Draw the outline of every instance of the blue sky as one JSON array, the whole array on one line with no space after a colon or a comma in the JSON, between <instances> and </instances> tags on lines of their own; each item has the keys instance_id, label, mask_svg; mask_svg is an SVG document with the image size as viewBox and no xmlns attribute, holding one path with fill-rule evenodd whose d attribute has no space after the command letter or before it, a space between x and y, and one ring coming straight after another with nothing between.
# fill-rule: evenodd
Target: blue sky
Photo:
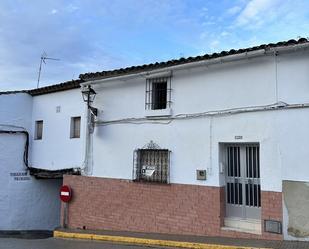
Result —
<instances>
[{"instance_id":1,"label":"blue sky","mask_svg":"<svg viewBox=\"0 0 309 249\"><path fill-rule=\"evenodd\" d=\"M61 59L60 61L49 61L43 66L41 82L41 86L58 83L77 78L80 73L91 72L167 60L175 58L191 56L234 48L238 48L291 39L309 36L309 0L218 0L214 1L200 0L69 0L0 0L0 90L11 90L35 88L37 79L40 56L44 50L48 56Z\"/></svg>"}]
</instances>

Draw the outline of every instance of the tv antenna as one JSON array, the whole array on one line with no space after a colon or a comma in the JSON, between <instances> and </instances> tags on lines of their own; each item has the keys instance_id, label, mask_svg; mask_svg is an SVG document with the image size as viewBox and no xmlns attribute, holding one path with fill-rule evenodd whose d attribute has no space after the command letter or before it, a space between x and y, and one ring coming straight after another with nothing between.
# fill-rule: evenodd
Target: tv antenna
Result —
<instances>
[{"instance_id":1,"label":"tv antenna","mask_svg":"<svg viewBox=\"0 0 309 249\"><path fill-rule=\"evenodd\" d=\"M49 57L48 58L46 53L45 50L41 56L40 61L40 63L38 75L37 88L39 88L40 79L41 75L42 65L42 61L45 65L46 64L46 60L53 60L57 61L61 60L59 59Z\"/></svg>"}]
</instances>

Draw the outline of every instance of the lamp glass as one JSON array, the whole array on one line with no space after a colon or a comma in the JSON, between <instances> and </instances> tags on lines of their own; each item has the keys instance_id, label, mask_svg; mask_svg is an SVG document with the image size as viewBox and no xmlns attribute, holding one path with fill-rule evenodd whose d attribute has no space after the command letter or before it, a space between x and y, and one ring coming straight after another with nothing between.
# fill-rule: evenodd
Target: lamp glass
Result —
<instances>
[{"instance_id":1,"label":"lamp glass","mask_svg":"<svg viewBox=\"0 0 309 249\"><path fill-rule=\"evenodd\" d=\"M84 102L93 102L95 98L96 92L89 86L87 86L89 87L84 90L82 90L82 95Z\"/></svg>"}]
</instances>

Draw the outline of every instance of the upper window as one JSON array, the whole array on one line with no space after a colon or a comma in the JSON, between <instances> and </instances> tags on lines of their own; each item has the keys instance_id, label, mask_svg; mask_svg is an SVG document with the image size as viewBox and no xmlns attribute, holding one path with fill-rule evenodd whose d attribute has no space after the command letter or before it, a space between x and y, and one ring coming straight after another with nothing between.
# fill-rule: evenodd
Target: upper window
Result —
<instances>
[{"instance_id":1,"label":"upper window","mask_svg":"<svg viewBox=\"0 0 309 249\"><path fill-rule=\"evenodd\" d=\"M35 122L35 138L36 140L40 140L42 139L43 131L43 120L39 120Z\"/></svg>"},{"instance_id":2,"label":"upper window","mask_svg":"<svg viewBox=\"0 0 309 249\"><path fill-rule=\"evenodd\" d=\"M147 79L146 84L146 89L145 106L146 110L155 110L166 109L170 107L171 101L171 77L162 77L158 78L155 78Z\"/></svg>"},{"instance_id":3,"label":"upper window","mask_svg":"<svg viewBox=\"0 0 309 249\"><path fill-rule=\"evenodd\" d=\"M166 149L162 149L158 147L148 146L141 149L135 150L134 155L134 180L137 181L158 182L161 183L169 183L169 177L170 151ZM149 143L152 145L155 143L151 142Z\"/></svg>"},{"instance_id":4,"label":"upper window","mask_svg":"<svg viewBox=\"0 0 309 249\"><path fill-rule=\"evenodd\" d=\"M70 138L80 138L80 129L81 121L81 117L72 117L71 119L71 123Z\"/></svg>"}]
</instances>

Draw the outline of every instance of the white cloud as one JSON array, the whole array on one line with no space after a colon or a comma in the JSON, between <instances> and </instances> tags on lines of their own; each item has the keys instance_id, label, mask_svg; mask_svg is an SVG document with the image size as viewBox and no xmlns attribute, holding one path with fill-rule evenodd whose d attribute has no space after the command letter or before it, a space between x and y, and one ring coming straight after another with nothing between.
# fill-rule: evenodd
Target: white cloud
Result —
<instances>
[{"instance_id":1,"label":"white cloud","mask_svg":"<svg viewBox=\"0 0 309 249\"><path fill-rule=\"evenodd\" d=\"M274 14L272 11L277 5L280 1L278 0L252 0L247 3L247 4L243 10L241 11L236 20L236 25L239 26L251 25L260 26L265 20L270 19L268 18L272 16L267 16L267 14Z\"/></svg>"},{"instance_id":2,"label":"white cloud","mask_svg":"<svg viewBox=\"0 0 309 249\"><path fill-rule=\"evenodd\" d=\"M70 12L74 12L80 9L78 6L71 4L69 4L66 8L67 11Z\"/></svg>"},{"instance_id":3,"label":"white cloud","mask_svg":"<svg viewBox=\"0 0 309 249\"><path fill-rule=\"evenodd\" d=\"M58 10L57 9L53 9L50 11L50 15L51 13L53 15L58 13Z\"/></svg>"},{"instance_id":4,"label":"white cloud","mask_svg":"<svg viewBox=\"0 0 309 249\"><path fill-rule=\"evenodd\" d=\"M204 31L204 33L203 31L200 35L200 39L204 40L206 37L207 39L208 33Z\"/></svg>"},{"instance_id":5,"label":"white cloud","mask_svg":"<svg viewBox=\"0 0 309 249\"><path fill-rule=\"evenodd\" d=\"M227 10L227 14L230 15L234 15L240 12L241 8L240 6L235 6Z\"/></svg>"},{"instance_id":6,"label":"white cloud","mask_svg":"<svg viewBox=\"0 0 309 249\"><path fill-rule=\"evenodd\" d=\"M212 21L206 21L208 22L204 22L203 21L202 26L207 26L216 24L216 22Z\"/></svg>"},{"instance_id":7,"label":"white cloud","mask_svg":"<svg viewBox=\"0 0 309 249\"><path fill-rule=\"evenodd\" d=\"M214 52L218 51L219 44L220 44L219 40L214 40L210 42L209 46L211 51Z\"/></svg>"},{"instance_id":8,"label":"white cloud","mask_svg":"<svg viewBox=\"0 0 309 249\"><path fill-rule=\"evenodd\" d=\"M44 68L42 76L42 85L61 82L83 73L154 62L179 57L180 52L188 56L237 48L289 39L309 35L309 18L308 14L309 0L235 0L232 5L225 0L218 0L215 5L208 1L206 9L204 1L175 0L171 1L161 0L127 0L125 6L122 0L95 0L91 1L73 0L66 4L61 0L38 1L34 4L19 2L17 9L16 4L10 4L15 0L0 0L0 89L5 89L27 88L35 86L40 55L45 50L50 57L61 58L59 62L49 62ZM36 22L32 21L35 15Z\"/></svg>"},{"instance_id":9,"label":"white cloud","mask_svg":"<svg viewBox=\"0 0 309 249\"><path fill-rule=\"evenodd\" d=\"M224 31L219 34L223 37L227 37L226 36L230 35L230 33L225 31Z\"/></svg>"}]
</instances>

